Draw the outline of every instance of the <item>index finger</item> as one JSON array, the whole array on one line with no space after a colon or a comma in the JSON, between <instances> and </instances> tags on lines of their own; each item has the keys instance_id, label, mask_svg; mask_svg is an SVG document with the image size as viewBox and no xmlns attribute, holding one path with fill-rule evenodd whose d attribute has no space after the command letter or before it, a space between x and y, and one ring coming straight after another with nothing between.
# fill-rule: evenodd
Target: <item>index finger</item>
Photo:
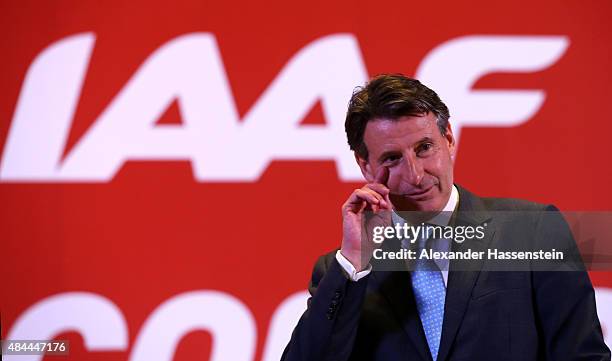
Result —
<instances>
[{"instance_id":1,"label":"index finger","mask_svg":"<svg viewBox=\"0 0 612 361\"><path fill-rule=\"evenodd\" d=\"M375 183L379 183L386 186L386 184L388 180L389 172L387 167L383 166L382 166L376 171L375 178Z\"/></svg>"}]
</instances>

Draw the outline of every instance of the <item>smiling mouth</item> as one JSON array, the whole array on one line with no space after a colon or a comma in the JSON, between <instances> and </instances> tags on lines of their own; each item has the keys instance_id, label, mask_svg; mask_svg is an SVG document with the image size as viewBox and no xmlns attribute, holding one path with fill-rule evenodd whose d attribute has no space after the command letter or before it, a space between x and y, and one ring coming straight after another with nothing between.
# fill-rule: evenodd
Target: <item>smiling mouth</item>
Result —
<instances>
[{"instance_id":1,"label":"smiling mouth","mask_svg":"<svg viewBox=\"0 0 612 361\"><path fill-rule=\"evenodd\" d=\"M412 199L417 199L422 198L428 196L433 190L435 185L431 185L431 186L424 190L416 192L400 194L398 194L402 197Z\"/></svg>"}]
</instances>

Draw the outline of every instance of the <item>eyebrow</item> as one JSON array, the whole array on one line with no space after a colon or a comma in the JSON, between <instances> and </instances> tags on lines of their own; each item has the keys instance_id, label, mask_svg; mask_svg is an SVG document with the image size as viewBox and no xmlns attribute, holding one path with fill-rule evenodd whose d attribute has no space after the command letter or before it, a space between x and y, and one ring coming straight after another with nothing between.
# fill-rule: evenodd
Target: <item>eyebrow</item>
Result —
<instances>
[{"instance_id":1,"label":"eyebrow","mask_svg":"<svg viewBox=\"0 0 612 361\"><path fill-rule=\"evenodd\" d=\"M380 163L384 162L385 158L389 156L390 155L394 155L398 153L398 151L396 150L389 150L384 152L378 157L377 161ZM412 147L417 146L427 142L429 142L433 143L434 141L431 137L425 136L413 144Z\"/></svg>"}]
</instances>

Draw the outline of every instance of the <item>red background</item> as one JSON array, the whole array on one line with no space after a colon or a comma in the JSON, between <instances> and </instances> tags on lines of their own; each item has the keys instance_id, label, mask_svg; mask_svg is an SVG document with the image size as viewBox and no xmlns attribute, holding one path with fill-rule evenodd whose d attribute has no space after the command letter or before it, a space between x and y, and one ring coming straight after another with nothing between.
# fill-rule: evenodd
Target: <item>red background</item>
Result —
<instances>
[{"instance_id":1,"label":"red background","mask_svg":"<svg viewBox=\"0 0 612 361\"><path fill-rule=\"evenodd\" d=\"M5 1L0 4L1 53L0 82L0 152L4 146L24 77L30 64L45 47L65 37L84 32L95 32L96 42L71 131L66 154L152 52L170 39L191 32L210 32L215 35L240 116L244 115L292 56L305 45L327 34L351 33L357 38L368 73L397 72L413 75L424 56L441 42L464 35L562 35L569 38L569 47L558 61L541 72L517 74L497 73L484 76L474 85L475 89L543 89L547 98L538 112L524 125L508 128L463 128L455 170L455 181L480 195L517 197L556 205L563 210L609 210L612 197L609 140L612 128L608 113L612 76L609 70L612 47L611 3L607 1L578 2L524 1L493 2L480 0L439 3L341 1L335 2L163 2ZM197 183L188 161L131 161L108 183L0 183L0 253L2 338L27 307L50 295L70 291L91 291L112 300L121 310L128 323L130 346L144 321L159 304L178 293L201 289L218 290L235 296L247 305L257 321L257 361L261 358L269 321L278 304L292 293L305 289L315 257L338 246L341 235L340 205L359 183L343 183L338 179L334 161L274 161L257 182L219 183ZM175 355L177 361L206 357L211 338L201 331L187 336ZM130 352L87 353L76 334L66 334L74 343L69 359L126 360ZM590 273L597 287L612 287L612 273ZM171 107L162 122L180 122L180 114ZM320 111L316 108L304 122L325 123ZM270 142L283 134L269 134Z\"/></svg>"}]
</instances>

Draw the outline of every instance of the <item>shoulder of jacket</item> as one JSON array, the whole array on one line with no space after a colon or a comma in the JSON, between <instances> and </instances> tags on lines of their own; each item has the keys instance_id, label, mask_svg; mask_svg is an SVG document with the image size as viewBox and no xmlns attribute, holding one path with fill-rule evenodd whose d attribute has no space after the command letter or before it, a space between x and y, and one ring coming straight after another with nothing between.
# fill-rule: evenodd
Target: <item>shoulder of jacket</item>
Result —
<instances>
[{"instance_id":1,"label":"shoulder of jacket","mask_svg":"<svg viewBox=\"0 0 612 361\"><path fill-rule=\"evenodd\" d=\"M521 199L511 198L485 197L481 198L487 209L494 211L543 211L549 208L551 206L544 204L535 202Z\"/></svg>"}]
</instances>

